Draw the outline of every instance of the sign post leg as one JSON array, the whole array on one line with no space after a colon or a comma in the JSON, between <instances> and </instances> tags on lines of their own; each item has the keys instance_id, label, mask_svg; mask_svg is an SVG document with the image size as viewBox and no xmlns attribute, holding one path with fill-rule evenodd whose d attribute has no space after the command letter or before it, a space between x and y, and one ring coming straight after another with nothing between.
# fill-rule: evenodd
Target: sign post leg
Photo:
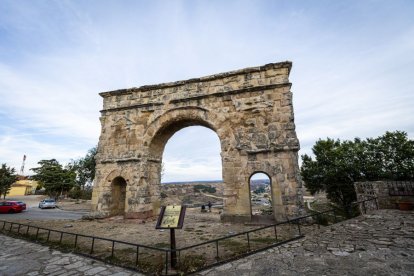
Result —
<instances>
[{"instance_id":1,"label":"sign post leg","mask_svg":"<svg viewBox=\"0 0 414 276\"><path fill-rule=\"evenodd\" d=\"M177 264L177 257L175 249L176 249L175 233L175 229L171 228L170 229L170 247L172 251L171 252L171 266L172 268L176 268Z\"/></svg>"}]
</instances>

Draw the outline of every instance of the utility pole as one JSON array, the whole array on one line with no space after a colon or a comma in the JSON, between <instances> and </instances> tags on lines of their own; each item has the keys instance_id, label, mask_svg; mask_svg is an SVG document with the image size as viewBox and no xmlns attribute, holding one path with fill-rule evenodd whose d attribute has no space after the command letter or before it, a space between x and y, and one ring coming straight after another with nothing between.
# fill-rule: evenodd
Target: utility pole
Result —
<instances>
[{"instance_id":1,"label":"utility pole","mask_svg":"<svg viewBox=\"0 0 414 276\"><path fill-rule=\"evenodd\" d=\"M26 158L26 155L24 155L23 158L22 167L21 165L20 174L22 176L24 176L24 170Z\"/></svg>"}]
</instances>

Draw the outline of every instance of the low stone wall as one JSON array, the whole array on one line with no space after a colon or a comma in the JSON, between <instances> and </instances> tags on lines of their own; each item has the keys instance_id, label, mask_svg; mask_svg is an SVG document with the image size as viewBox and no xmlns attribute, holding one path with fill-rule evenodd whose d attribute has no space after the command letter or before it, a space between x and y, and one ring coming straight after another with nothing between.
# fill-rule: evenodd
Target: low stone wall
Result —
<instances>
[{"instance_id":1,"label":"low stone wall","mask_svg":"<svg viewBox=\"0 0 414 276\"><path fill-rule=\"evenodd\" d=\"M359 182L353 183L357 194L357 201L362 201L374 197L378 197L378 207L381 209L394 209L398 208L397 205L398 202L414 202L414 196L413 192L414 182L404 181L372 181L368 182ZM373 204L368 202L366 208L370 208L369 204ZM406 194L404 195L397 195L399 194Z\"/></svg>"}]
</instances>

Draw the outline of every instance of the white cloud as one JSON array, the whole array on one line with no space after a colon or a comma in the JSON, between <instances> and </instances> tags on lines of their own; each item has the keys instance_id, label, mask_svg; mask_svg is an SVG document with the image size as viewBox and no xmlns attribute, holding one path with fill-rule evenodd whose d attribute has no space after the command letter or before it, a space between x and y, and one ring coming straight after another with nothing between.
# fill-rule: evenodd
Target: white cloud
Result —
<instances>
[{"instance_id":1,"label":"white cloud","mask_svg":"<svg viewBox=\"0 0 414 276\"><path fill-rule=\"evenodd\" d=\"M183 181L208 180L222 180L222 172L220 152L221 150L219 138L215 132L207 128L198 126L193 126L181 130L174 134L167 143L164 150L163 159L165 173L162 182Z\"/></svg>"},{"instance_id":2,"label":"white cloud","mask_svg":"<svg viewBox=\"0 0 414 276\"><path fill-rule=\"evenodd\" d=\"M414 20L409 12L413 4L401 1L369 3L356 1L345 4L338 2L326 4L282 2L219 1L197 2L175 1L145 2L55 1L45 3L36 1L1 1L0 6L3 11L0 21L0 160L19 169L23 153L28 155L28 167L34 166L39 159L56 158L63 162L80 156L97 143L100 129L98 117L103 104L98 92L190 78L274 62L288 60L294 61L291 79L298 136L302 146L301 153L309 153L312 145L319 138L328 137L346 139L381 135L387 130L406 130L412 138L414 134L412 107L414 103L412 70L414 63ZM212 140L204 143L207 147L199 152L196 146L187 146L189 155L182 155L182 143L172 141L171 154L164 157L174 180L189 177L211 179L221 174L220 158Z\"/></svg>"},{"instance_id":3,"label":"white cloud","mask_svg":"<svg viewBox=\"0 0 414 276\"><path fill-rule=\"evenodd\" d=\"M66 163L73 159L81 157L85 155L84 151L79 149L79 145L64 144L58 145L45 142L39 142L31 136L22 136L16 135L8 136L2 135L0 138L0 155L2 158L7 158L7 164L15 168L17 172L20 172L21 165L23 160L23 155L27 155L26 163L24 173L27 174L34 174L30 169L38 166L37 162L43 159L56 159ZM0 160L1 164L5 161Z\"/></svg>"}]
</instances>

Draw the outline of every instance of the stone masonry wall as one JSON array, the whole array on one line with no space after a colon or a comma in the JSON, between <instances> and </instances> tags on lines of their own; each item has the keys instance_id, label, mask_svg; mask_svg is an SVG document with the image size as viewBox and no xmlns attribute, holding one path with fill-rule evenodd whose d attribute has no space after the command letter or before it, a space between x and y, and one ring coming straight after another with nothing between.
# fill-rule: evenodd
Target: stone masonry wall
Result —
<instances>
[{"instance_id":1,"label":"stone masonry wall","mask_svg":"<svg viewBox=\"0 0 414 276\"><path fill-rule=\"evenodd\" d=\"M299 142L296 135L292 102L291 84L288 79L291 67L291 62L281 62L189 80L100 93L103 98L103 108L100 119L102 128L98 147L97 168L92 201L94 210L110 215L116 200L114 190L123 190L116 185L126 185L125 217L145 217L156 215L160 206L160 174L163 150L169 138L176 132L185 127L196 125L204 126L214 130L220 139L224 189L224 207L222 219L250 220L251 214L249 187L249 177L256 172L265 172L272 180L272 199L275 218L280 219L287 215L297 214L302 206L301 181L299 175L298 158ZM126 180L113 182L115 178Z\"/></svg>"},{"instance_id":2,"label":"stone masonry wall","mask_svg":"<svg viewBox=\"0 0 414 276\"><path fill-rule=\"evenodd\" d=\"M401 189L405 191L405 187L414 187L414 182L388 181L370 181L366 182L359 182L353 183L357 194L357 201L362 201L374 197L378 197L378 207L381 209L397 209L397 203L401 201L405 201L414 202L414 195L396 196L398 195L390 195L390 189L394 189L398 186L403 188Z\"/></svg>"}]
</instances>

